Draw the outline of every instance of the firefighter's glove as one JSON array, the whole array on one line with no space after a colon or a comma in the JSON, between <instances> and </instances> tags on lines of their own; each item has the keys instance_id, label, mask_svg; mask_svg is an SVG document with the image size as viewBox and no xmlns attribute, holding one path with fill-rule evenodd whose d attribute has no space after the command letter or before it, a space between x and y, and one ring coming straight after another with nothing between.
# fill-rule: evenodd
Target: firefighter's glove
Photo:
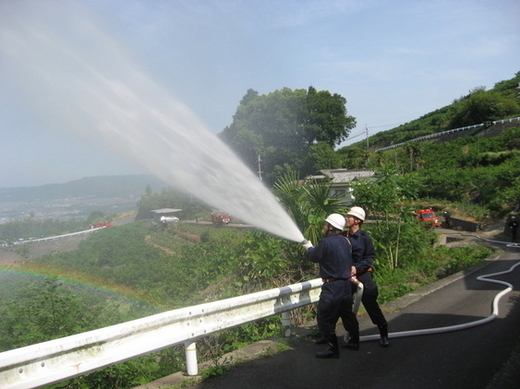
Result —
<instances>
[{"instance_id":1,"label":"firefighter's glove","mask_svg":"<svg viewBox=\"0 0 520 389\"><path fill-rule=\"evenodd\" d=\"M307 251L308 249L313 247L313 244L311 242L307 240L304 240L301 242L303 246Z\"/></svg>"}]
</instances>

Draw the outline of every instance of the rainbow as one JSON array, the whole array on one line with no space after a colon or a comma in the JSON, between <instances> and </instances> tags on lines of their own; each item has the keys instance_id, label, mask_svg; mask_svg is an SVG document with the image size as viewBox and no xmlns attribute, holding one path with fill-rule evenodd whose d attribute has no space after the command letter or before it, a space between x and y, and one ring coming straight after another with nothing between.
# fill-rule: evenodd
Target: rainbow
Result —
<instances>
[{"instance_id":1,"label":"rainbow","mask_svg":"<svg viewBox=\"0 0 520 389\"><path fill-rule=\"evenodd\" d=\"M67 270L44 267L38 267L31 264L24 264L15 266L4 266L0 265L0 291L4 297L9 293L16 284L26 283L34 281L44 281L50 279L55 280L67 287L76 291L87 294L96 296L102 299L119 303L123 306L132 307L132 309L138 309L147 314L153 314L163 311L159 305L153 305L144 299L140 298L129 288L122 287L114 284L109 286L99 279L93 277L75 273L67 273Z\"/></svg>"}]
</instances>

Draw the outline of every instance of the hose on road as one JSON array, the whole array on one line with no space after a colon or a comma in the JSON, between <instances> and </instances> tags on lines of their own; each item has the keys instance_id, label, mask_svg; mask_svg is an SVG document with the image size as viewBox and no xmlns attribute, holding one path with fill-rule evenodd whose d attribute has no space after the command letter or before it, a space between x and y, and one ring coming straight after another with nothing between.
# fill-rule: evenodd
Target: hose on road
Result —
<instances>
[{"instance_id":1,"label":"hose on road","mask_svg":"<svg viewBox=\"0 0 520 389\"><path fill-rule=\"evenodd\" d=\"M499 302L502 297L507 294L513 289L513 285L507 282L488 278L510 273L518 266L520 266L520 262L518 262L511 266L508 270L484 275L477 277L478 281L488 282L506 286L506 288L500 292L494 297L492 305L492 313L488 317L470 322L456 325L425 329L389 333L389 338L396 338L448 332L456 331L470 328L488 323L496 318L499 313ZM377 335L369 335L360 337L361 342L381 339L379 333ZM507 244L507 247L520 248L520 245L516 244ZM496 243L506 243L499 241L492 241ZM478 237L480 239L484 238Z\"/></svg>"}]
</instances>

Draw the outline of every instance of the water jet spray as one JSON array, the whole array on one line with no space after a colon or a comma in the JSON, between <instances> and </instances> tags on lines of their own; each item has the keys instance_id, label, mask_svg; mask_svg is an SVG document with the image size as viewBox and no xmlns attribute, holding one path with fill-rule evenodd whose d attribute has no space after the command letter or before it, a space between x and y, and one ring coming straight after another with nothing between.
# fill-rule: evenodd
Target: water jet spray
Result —
<instances>
[{"instance_id":1,"label":"water jet spray","mask_svg":"<svg viewBox=\"0 0 520 389\"><path fill-rule=\"evenodd\" d=\"M110 39L110 30L99 16L79 3L41 3L35 2L20 13L4 16L1 31L3 40L1 54L5 61L6 71L11 72L14 85L23 95L22 102L27 110L54 128L76 134L95 142L99 142L122 158L149 171L173 187L179 187L197 197L209 205L224 210L240 220L283 238L298 242L303 241L303 236L293 221L271 193L260 181L218 137L208 131L193 112L133 65L133 61L114 40Z\"/></svg>"}]
</instances>

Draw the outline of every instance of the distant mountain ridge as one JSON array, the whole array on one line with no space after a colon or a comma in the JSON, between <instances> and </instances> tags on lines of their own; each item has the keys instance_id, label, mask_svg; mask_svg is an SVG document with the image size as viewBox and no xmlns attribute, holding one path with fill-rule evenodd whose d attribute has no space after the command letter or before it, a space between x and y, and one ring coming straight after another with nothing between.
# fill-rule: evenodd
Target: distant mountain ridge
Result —
<instances>
[{"instance_id":1,"label":"distant mountain ridge","mask_svg":"<svg viewBox=\"0 0 520 389\"><path fill-rule=\"evenodd\" d=\"M153 175L141 174L136 175L102 176L87 177L61 184L49 184L40 186L28 187L0 188L0 203L5 202L22 202L45 201L74 198L101 198L124 197L130 196L139 198L145 191L148 185L155 191L159 191L167 186L169 186Z\"/></svg>"}]
</instances>

